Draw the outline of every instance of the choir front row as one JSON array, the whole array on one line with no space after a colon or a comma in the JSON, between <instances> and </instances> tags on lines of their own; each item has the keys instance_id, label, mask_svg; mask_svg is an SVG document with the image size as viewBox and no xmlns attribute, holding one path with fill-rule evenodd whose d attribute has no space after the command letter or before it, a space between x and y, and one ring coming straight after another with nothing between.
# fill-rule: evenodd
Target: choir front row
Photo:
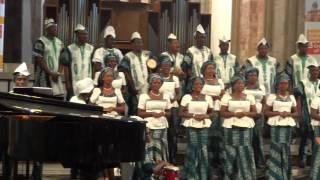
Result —
<instances>
[{"instance_id":1,"label":"choir front row","mask_svg":"<svg viewBox=\"0 0 320 180\"><path fill-rule=\"evenodd\" d=\"M291 178L290 151L290 145L294 128L298 125L299 108L302 108L303 116L307 115L311 117L310 125L313 131L312 171L311 175L312 179L320 179L320 97L316 96L304 105L300 105L289 90L290 78L284 73L279 75L275 82L276 93L266 95L264 86L258 82L259 70L253 67L247 68L243 76L237 75L230 79L230 89L225 90L224 83L216 75L216 65L213 60L205 62L201 68L201 77L191 77L185 94L180 101L179 97L181 92L179 79L170 73L172 64L171 60L163 59L160 63L159 74L150 74L148 81L148 91L139 95L137 106L137 119L146 121L148 139L146 147L145 161L136 163L133 179L152 179L155 175L169 160L176 164L177 134L180 125L185 128L187 140L187 146L182 175L182 179L208 180L212 175L211 167L218 167L224 179L256 179L256 168L264 167L264 161L262 135L265 121L270 128L271 141L270 148L270 156L267 163L267 175L268 179L286 180ZM75 96L71 98L71 102L86 104L94 104L102 106L106 115L114 117L125 114L127 110L126 101L121 89L121 75L108 66L99 74L95 88L93 79L86 78L77 82ZM309 84L301 81L301 87L296 89L294 94L300 98L319 87L319 67L315 65L309 65ZM26 86L29 74L25 64L21 64L14 73L14 80L17 86ZM305 114L303 109L308 109L310 106L310 113Z\"/></svg>"}]
</instances>

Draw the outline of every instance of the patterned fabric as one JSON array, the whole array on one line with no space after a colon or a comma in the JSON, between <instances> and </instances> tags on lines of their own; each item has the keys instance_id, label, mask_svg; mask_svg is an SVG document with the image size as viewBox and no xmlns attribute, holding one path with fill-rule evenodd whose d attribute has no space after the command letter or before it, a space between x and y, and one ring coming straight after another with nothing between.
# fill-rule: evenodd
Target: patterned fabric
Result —
<instances>
[{"instance_id":1,"label":"patterned fabric","mask_svg":"<svg viewBox=\"0 0 320 180\"><path fill-rule=\"evenodd\" d=\"M145 157L144 161L138 162L135 165L134 171L133 175L132 180L154 180L154 178L152 176L153 172L153 168L156 166L156 162L153 158L153 154L154 148L151 143L147 143L145 149Z\"/></svg>"},{"instance_id":2,"label":"patterned fabric","mask_svg":"<svg viewBox=\"0 0 320 180\"><path fill-rule=\"evenodd\" d=\"M208 129L206 128L201 129L191 128L187 128L187 150L184 165L182 177L184 177L181 179L190 180L207 180L208 178L209 167L208 162L208 153L207 149L208 139Z\"/></svg>"},{"instance_id":3,"label":"patterned fabric","mask_svg":"<svg viewBox=\"0 0 320 180\"><path fill-rule=\"evenodd\" d=\"M246 128L223 128L224 137L224 156L225 160L224 167L224 180L234 179L241 180L251 180L256 179L256 172L254 159L253 150L251 145L252 137L252 129Z\"/></svg>"},{"instance_id":4,"label":"patterned fabric","mask_svg":"<svg viewBox=\"0 0 320 180\"><path fill-rule=\"evenodd\" d=\"M33 50L33 56L35 57L39 57L43 58L43 59L47 65L48 69L53 72L57 72L59 68L59 59L60 53L62 49L64 46L61 40L55 37L52 39L50 39L45 36L41 36L34 45ZM57 82L53 82L51 78L38 66L36 66L35 69L35 81L34 85L40 87L51 87L53 90L53 95L60 95L64 94L64 89L61 77L60 79L59 77Z\"/></svg>"},{"instance_id":5,"label":"patterned fabric","mask_svg":"<svg viewBox=\"0 0 320 180\"><path fill-rule=\"evenodd\" d=\"M320 180L320 144L317 143L316 140L317 137L320 137L320 127L314 127L314 143L313 154L313 158L311 174L311 178L314 180Z\"/></svg>"},{"instance_id":6,"label":"patterned fabric","mask_svg":"<svg viewBox=\"0 0 320 180\"><path fill-rule=\"evenodd\" d=\"M162 160L167 161L168 159L168 148L167 133L167 129L154 129L149 131L152 133L151 139L152 139L150 144L153 147L151 153L150 151L150 155L155 161L159 160Z\"/></svg>"},{"instance_id":7,"label":"patterned fabric","mask_svg":"<svg viewBox=\"0 0 320 180\"><path fill-rule=\"evenodd\" d=\"M271 137L270 154L270 158L268 161L268 167L267 176L269 180L287 180L291 179L291 173L290 152L290 147L292 128L290 127L286 127L272 126L271 129Z\"/></svg>"},{"instance_id":8,"label":"patterned fabric","mask_svg":"<svg viewBox=\"0 0 320 180\"><path fill-rule=\"evenodd\" d=\"M213 55L211 51L208 47L204 46L200 49L194 46L193 46L188 49L185 57L184 58L184 62L187 67L187 68L192 70L192 76L201 76L201 74L200 69L203 63L207 61L213 61Z\"/></svg>"},{"instance_id":9,"label":"patterned fabric","mask_svg":"<svg viewBox=\"0 0 320 180\"><path fill-rule=\"evenodd\" d=\"M301 97L301 103L302 121L300 121L300 126L299 131L300 129L301 138L299 150L299 157L300 163L305 163L307 158L308 147L307 145L308 139L313 139L313 132L311 124L310 112L310 108L311 100L318 96L319 90L319 85L320 81L318 80L315 84L315 85L310 81L308 79L300 81L300 82L295 89L295 95Z\"/></svg>"},{"instance_id":10,"label":"patterned fabric","mask_svg":"<svg viewBox=\"0 0 320 180\"><path fill-rule=\"evenodd\" d=\"M215 56L214 60L216 64L216 70L218 77L222 79L225 84L229 83L230 79L239 72L239 64L237 60L235 55L229 53L225 55L220 54L216 56Z\"/></svg>"},{"instance_id":11,"label":"patterned fabric","mask_svg":"<svg viewBox=\"0 0 320 180\"><path fill-rule=\"evenodd\" d=\"M304 64L303 65L303 60L297 54L293 54L287 62L285 69L286 74L288 74L291 80L292 85L292 88L295 88L301 80L304 80L308 78L309 72L308 66L313 64L317 64L317 60L311 56L308 55L306 60L304 60Z\"/></svg>"},{"instance_id":12,"label":"patterned fabric","mask_svg":"<svg viewBox=\"0 0 320 180\"><path fill-rule=\"evenodd\" d=\"M169 156L170 162L176 162L177 151L178 131L180 123L180 118L178 115L178 108L173 107L172 109L171 107L171 119L168 120L169 125L168 132L168 140L169 152Z\"/></svg>"},{"instance_id":13,"label":"patterned fabric","mask_svg":"<svg viewBox=\"0 0 320 180\"><path fill-rule=\"evenodd\" d=\"M268 58L264 60L258 59L257 56L253 56L248 59L247 60L243 66L241 70L241 74L244 74L245 70L250 67L257 67L255 68L259 69L259 75L258 79L260 83L260 84L264 86L266 90L266 94L269 94L274 92L274 86L275 80L280 71L280 65L274 57L268 56Z\"/></svg>"},{"instance_id":14,"label":"patterned fabric","mask_svg":"<svg viewBox=\"0 0 320 180\"><path fill-rule=\"evenodd\" d=\"M254 152L254 156L255 162L257 165L263 165L265 164L265 160L263 146L263 127L264 121L263 117L262 117L255 121L255 123L256 123L254 128L253 129L253 135L252 144Z\"/></svg>"},{"instance_id":15,"label":"patterned fabric","mask_svg":"<svg viewBox=\"0 0 320 180\"><path fill-rule=\"evenodd\" d=\"M223 166L222 168L223 162L223 152L224 148L223 139L223 131L222 126L221 126L223 121L219 115L220 114L215 114L212 118L212 124L210 128L209 127L209 132L208 139L209 137L208 151L209 163L210 167L217 167L221 170L223 170ZM212 175L209 176L212 177Z\"/></svg>"},{"instance_id":16,"label":"patterned fabric","mask_svg":"<svg viewBox=\"0 0 320 180\"><path fill-rule=\"evenodd\" d=\"M61 52L60 59L61 64L62 64L68 67L70 75L70 80L72 84L72 92L67 92L73 95L75 94L76 86L75 84L80 80L81 80L87 77L92 78L92 74L91 59L94 48L92 45L86 43L86 44L82 46L78 46L75 42L66 48Z\"/></svg>"}]
</instances>

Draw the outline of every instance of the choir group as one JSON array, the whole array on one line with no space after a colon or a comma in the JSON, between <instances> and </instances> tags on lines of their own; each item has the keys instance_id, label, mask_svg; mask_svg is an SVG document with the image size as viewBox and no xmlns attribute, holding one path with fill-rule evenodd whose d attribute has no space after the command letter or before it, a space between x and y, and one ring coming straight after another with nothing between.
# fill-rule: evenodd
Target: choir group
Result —
<instances>
[{"instance_id":1,"label":"choir group","mask_svg":"<svg viewBox=\"0 0 320 180\"><path fill-rule=\"evenodd\" d=\"M195 44L183 55L179 49L179 40L173 33L167 37L168 50L156 56L149 51L143 49L143 40L138 32L132 33L131 40L132 50L124 55L113 45L116 38L115 28L108 26L104 31L104 46L97 48L87 43L88 33L84 26L78 24L75 30L77 41L66 47L56 36L57 26L53 20L45 20L46 34L35 42L33 52L35 67L35 86L52 88L54 95L64 95L72 102L102 106L105 114L112 117L130 116L147 123L145 160L136 163L132 179L153 179L163 166L177 163L177 137L182 134L186 135L187 143L186 154L182 171L182 179L205 180L212 178L212 167L219 169L220 178L243 180L256 179L256 168L267 168L266 175L269 179L284 180L291 179L290 150L293 134L297 130L301 140L299 151L299 167L305 167L308 149L308 138L312 143L312 179L320 179L320 95L319 66L317 60L307 53L308 41L302 33L296 42L297 52L290 57L283 70L275 58L268 55L270 43L264 38L256 44L257 54L249 57L241 67L235 55L228 52L230 40L223 36L219 42L220 53L214 55L206 45L206 33L201 25L198 25L194 33ZM17 86L26 86L30 75L24 63L14 71L14 80ZM263 137L266 130L270 136L270 157L265 161Z\"/></svg>"}]
</instances>

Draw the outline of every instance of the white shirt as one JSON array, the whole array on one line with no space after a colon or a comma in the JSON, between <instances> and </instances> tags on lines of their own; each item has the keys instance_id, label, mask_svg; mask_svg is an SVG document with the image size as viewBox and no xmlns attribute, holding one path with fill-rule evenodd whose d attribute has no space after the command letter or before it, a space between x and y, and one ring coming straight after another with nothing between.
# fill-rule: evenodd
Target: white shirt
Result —
<instances>
[{"instance_id":1,"label":"white shirt","mask_svg":"<svg viewBox=\"0 0 320 180\"><path fill-rule=\"evenodd\" d=\"M315 97L311 102L310 108L311 107L313 109L317 110L317 111L319 115L320 109L320 97ZM313 119L311 119L311 125L314 126L320 126L320 121Z\"/></svg>"},{"instance_id":2,"label":"white shirt","mask_svg":"<svg viewBox=\"0 0 320 180\"><path fill-rule=\"evenodd\" d=\"M293 95L289 95L289 99L291 100L286 102L278 101L277 98L276 94L270 94L267 99L266 102L267 105L273 108L272 110L278 112L291 112L292 107L296 107L297 105L296 101ZM271 126L295 126L296 124L295 120L291 117L288 117L284 118L278 115L278 116L269 117L267 123ZM279 107L279 106L283 106L284 107Z\"/></svg>"},{"instance_id":3,"label":"white shirt","mask_svg":"<svg viewBox=\"0 0 320 180\"><path fill-rule=\"evenodd\" d=\"M193 118L185 118L182 124L184 127L201 128L208 128L210 127L212 122L211 121L210 119L205 119L202 121L198 121ZM207 105L205 105L199 108L203 108L202 110L206 112L207 112L209 108L213 109L213 102L211 97L206 95L204 100L203 102ZM181 102L181 106L188 108L188 112L190 110L189 108L189 104L192 103L192 97L190 94L186 94L182 99Z\"/></svg>"},{"instance_id":4,"label":"white shirt","mask_svg":"<svg viewBox=\"0 0 320 180\"><path fill-rule=\"evenodd\" d=\"M169 99L174 99L176 95L175 89L180 88L180 84L179 79L178 77L173 75L172 78L173 81L172 82L168 82L164 81L160 89L158 90L162 93L166 94L171 98ZM174 101L172 104L172 107L179 107L178 103L176 102L178 101ZM164 77L163 77L164 79L166 78Z\"/></svg>"},{"instance_id":5,"label":"white shirt","mask_svg":"<svg viewBox=\"0 0 320 180\"><path fill-rule=\"evenodd\" d=\"M229 118L225 118L222 125L225 128L232 128L233 126L240 127L249 128L253 128L255 125L253 118L245 116L245 117L240 118L234 117ZM232 100L232 96L230 94L226 93L227 94L224 94L221 100L221 106L225 106L229 108L227 109L232 109L232 107L234 104L235 103L239 103L242 101L244 101L244 105L249 107L244 107L247 109L249 109L249 111L233 111L236 112L250 112L250 106L255 105L255 100L254 96L250 95L246 95L246 99L244 100ZM248 102L248 103L245 102L249 101Z\"/></svg>"},{"instance_id":6,"label":"white shirt","mask_svg":"<svg viewBox=\"0 0 320 180\"><path fill-rule=\"evenodd\" d=\"M163 129L168 128L168 122L166 117L164 116L158 118L152 117L148 117L143 119L148 122L146 126L150 129ZM150 96L147 94L141 94L139 97L138 108L143 110L149 111L146 106L148 100L151 100ZM170 98L167 94L163 94L163 101L166 101L166 105L165 109L167 110L171 108L171 105Z\"/></svg>"}]
</instances>

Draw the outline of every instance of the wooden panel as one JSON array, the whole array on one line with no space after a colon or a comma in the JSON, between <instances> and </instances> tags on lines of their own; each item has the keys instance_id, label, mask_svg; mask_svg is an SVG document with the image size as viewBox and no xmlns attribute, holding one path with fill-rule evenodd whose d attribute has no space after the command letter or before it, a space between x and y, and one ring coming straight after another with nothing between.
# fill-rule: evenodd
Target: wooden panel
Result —
<instances>
[{"instance_id":1,"label":"wooden panel","mask_svg":"<svg viewBox=\"0 0 320 180\"><path fill-rule=\"evenodd\" d=\"M201 0L200 9L200 14L211 14L212 8L212 1L205 0Z\"/></svg>"},{"instance_id":2,"label":"wooden panel","mask_svg":"<svg viewBox=\"0 0 320 180\"><path fill-rule=\"evenodd\" d=\"M45 2L45 6L50 7L58 7L58 5L59 1L57 0L46 0Z\"/></svg>"},{"instance_id":3,"label":"wooden panel","mask_svg":"<svg viewBox=\"0 0 320 180\"><path fill-rule=\"evenodd\" d=\"M148 46L148 11L148 5L138 4L116 3L106 3L106 5L112 9L111 12L111 24L116 30L117 37L117 41L121 42L129 42L131 37L131 34L136 31L138 31L141 35L144 40L144 47L147 48ZM124 46L124 44L122 43L119 45ZM127 45L125 45L125 47L130 47ZM115 45L118 46L118 43Z\"/></svg>"}]
</instances>

